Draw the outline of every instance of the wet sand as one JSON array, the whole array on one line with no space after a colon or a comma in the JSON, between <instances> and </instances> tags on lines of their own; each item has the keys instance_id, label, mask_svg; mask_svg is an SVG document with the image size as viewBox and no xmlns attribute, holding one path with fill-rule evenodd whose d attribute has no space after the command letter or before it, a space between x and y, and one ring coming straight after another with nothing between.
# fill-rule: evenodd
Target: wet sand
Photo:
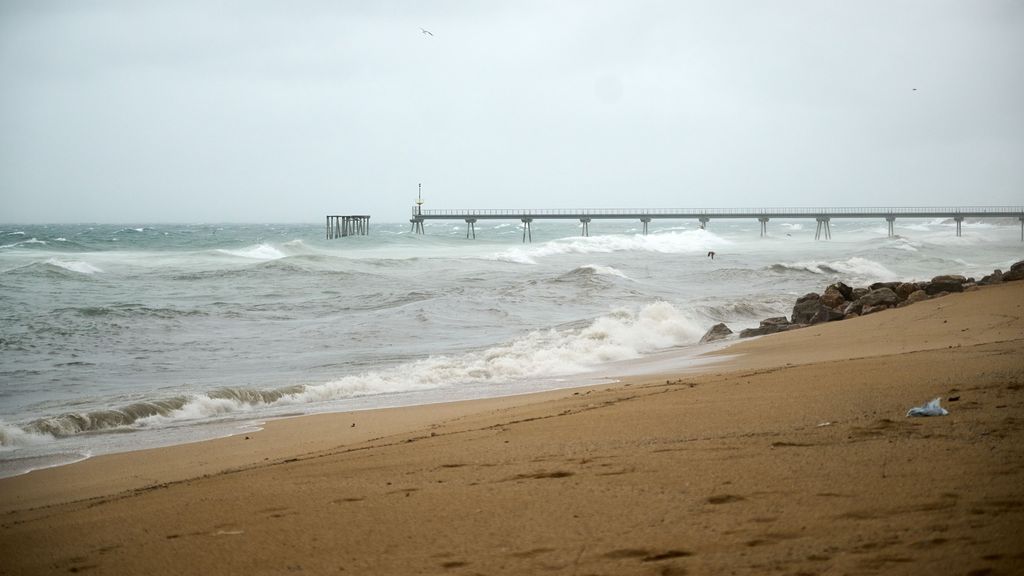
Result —
<instances>
[{"instance_id":1,"label":"wet sand","mask_svg":"<svg viewBox=\"0 0 1024 576\"><path fill-rule=\"evenodd\" d=\"M854 319L741 342L719 352L725 360L697 374L646 376L611 385L490 400L271 421L262 432L197 444L102 457L0 481L0 574L282 574L903 574L1024 574L1024 281L966 292ZM906 409L940 396L949 416L906 419Z\"/></svg>"}]
</instances>

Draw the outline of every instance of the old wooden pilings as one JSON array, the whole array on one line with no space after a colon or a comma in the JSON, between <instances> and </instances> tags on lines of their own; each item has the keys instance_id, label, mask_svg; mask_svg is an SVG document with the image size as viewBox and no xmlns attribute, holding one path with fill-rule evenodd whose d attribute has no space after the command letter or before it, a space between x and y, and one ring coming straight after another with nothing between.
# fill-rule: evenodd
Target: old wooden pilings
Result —
<instances>
[{"instance_id":1,"label":"old wooden pilings","mask_svg":"<svg viewBox=\"0 0 1024 576\"><path fill-rule=\"evenodd\" d=\"M369 234L369 215L328 215L326 218L326 235L327 239L331 239L343 237Z\"/></svg>"}]
</instances>

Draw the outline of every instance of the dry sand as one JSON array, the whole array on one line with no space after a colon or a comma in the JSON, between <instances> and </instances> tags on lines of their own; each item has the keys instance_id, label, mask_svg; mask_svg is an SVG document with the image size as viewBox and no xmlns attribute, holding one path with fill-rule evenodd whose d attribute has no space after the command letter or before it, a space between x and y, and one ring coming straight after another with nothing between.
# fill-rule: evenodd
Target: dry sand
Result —
<instances>
[{"instance_id":1,"label":"dry sand","mask_svg":"<svg viewBox=\"0 0 1024 576\"><path fill-rule=\"evenodd\" d=\"M729 357L698 375L645 377L606 386L492 400L273 421L260 433L185 446L95 458L81 463L0 481L0 574L535 574L1021 574L1024 566L1024 281L945 297L869 316L738 343L723 352ZM939 395L951 414L945 417L906 419L906 410Z\"/></svg>"}]
</instances>

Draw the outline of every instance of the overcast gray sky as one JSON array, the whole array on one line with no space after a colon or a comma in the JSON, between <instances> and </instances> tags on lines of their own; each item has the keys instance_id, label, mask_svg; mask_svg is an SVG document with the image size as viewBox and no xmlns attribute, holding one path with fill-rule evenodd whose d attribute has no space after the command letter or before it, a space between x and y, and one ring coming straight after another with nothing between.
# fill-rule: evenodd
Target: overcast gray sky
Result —
<instances>
[{"instance_id":1,"label":"overcast gray sky","mask_svg":"<svg viewBox=\"0 0 1024 576\"><path fill-rule=\"evenodd\" d=\"M0 222L320 221L326 213L370 213L376 221L405 221L421 181L427 208L659 207L1023 204L1024 191L1024 2L1012 0L705 1L312 1L278 2L2 0L0 9Z\"/></svg>"}]
</instances>

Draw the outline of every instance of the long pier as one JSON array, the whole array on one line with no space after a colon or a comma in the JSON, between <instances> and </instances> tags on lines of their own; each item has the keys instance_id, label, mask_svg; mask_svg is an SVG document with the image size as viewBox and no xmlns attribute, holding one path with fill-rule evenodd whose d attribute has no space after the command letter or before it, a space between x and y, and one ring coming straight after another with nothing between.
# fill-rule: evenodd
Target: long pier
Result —
<instances>
[{"instance_id":1,"label":"long pier","mask_svg":"<svg viewBox=\"0 0 1024 576\"><path fill-rule=\"evenodd\" d=\"M714 219L755 219L759 221L761 237L766 236L770 219L815 219L817 223L815 239L831 239L830 219L883 219L887 222L889 238L894 236L894 224L897 218L948 218L956 222L956 236L962 236L962 224L965 218L1015 218L1021 222L1021 241L1024 242L1024 206L944 207L889 207L807 208L725 208L703 209L435 209L424 210L418 202L412 209L412 231L418 234L424 233L423 223L428 220L464 220L467 225L467 238L476 238L475 224L480 220L520 220L523 225L523 242L532 241L532 224L534 220L580 220L582 236L589 236L591 221L601 219L638 220L642 225L643 234L647 236L650 222L656 219L697 220L703 230Z\"/></svg>"}]
</instances>

